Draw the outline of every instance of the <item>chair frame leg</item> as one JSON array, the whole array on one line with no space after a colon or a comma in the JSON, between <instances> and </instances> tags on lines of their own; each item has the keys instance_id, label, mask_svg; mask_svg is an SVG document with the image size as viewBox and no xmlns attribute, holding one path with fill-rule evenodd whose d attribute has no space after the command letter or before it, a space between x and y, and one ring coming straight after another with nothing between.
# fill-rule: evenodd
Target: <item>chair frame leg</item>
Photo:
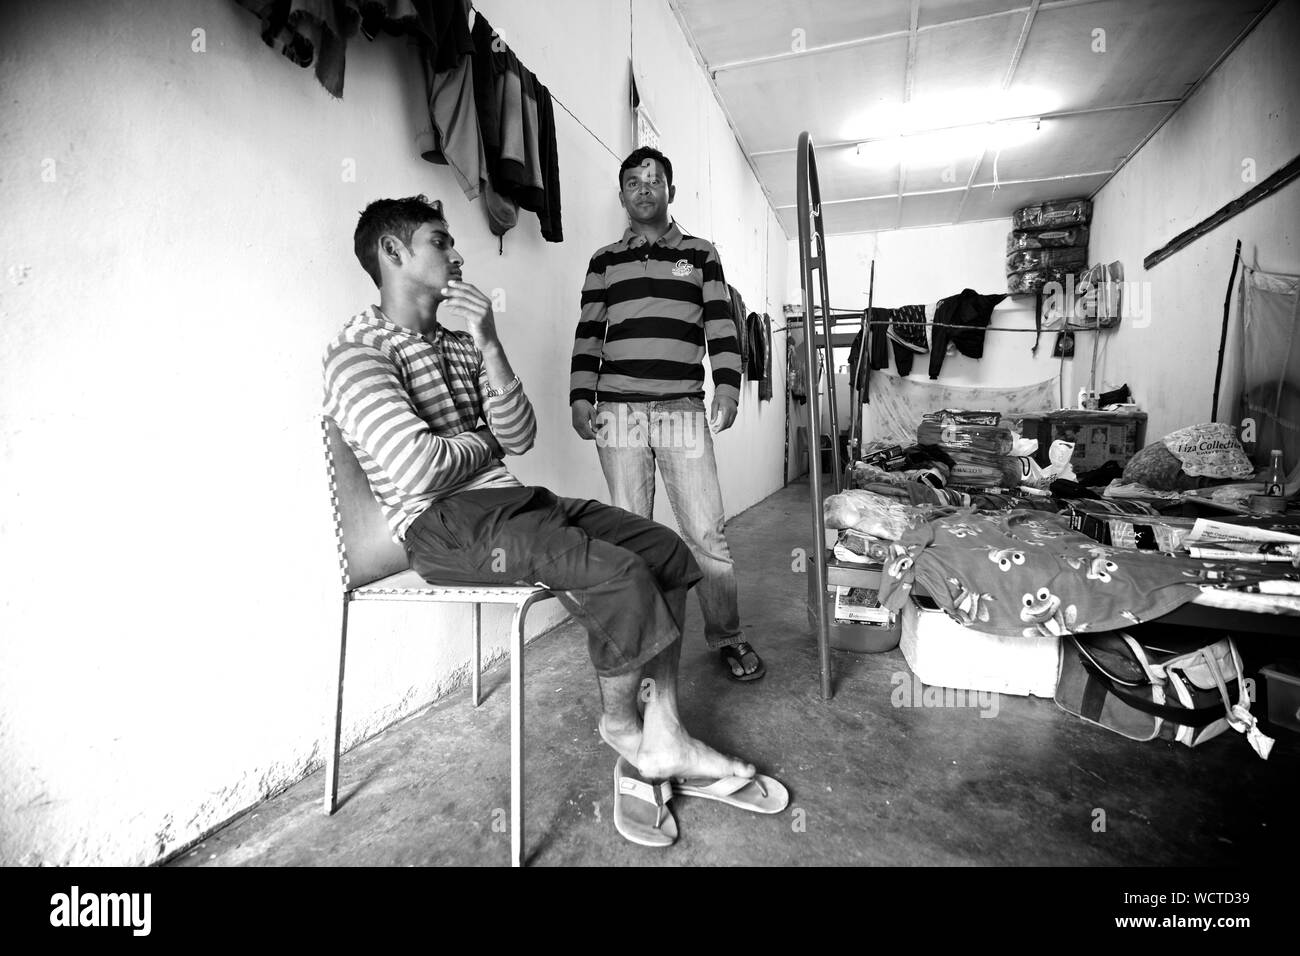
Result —
<instances>
[{"instance_id":1,"label":"chair frame leg","mask_svg":"<svg viewBox=\"0 0 1300 956\"><path fill-rule=\"evenodd\" d=\"M331 745L327 753L326 780L326 790L324 798L324 812L328 815L332 815L337 807L338 784L345 667L350 596L345 593L342 600L340 635L338 645L338 667L334 698L334 709L331 732Z\"/></svg>"},{"instance_id":2,"label":"chair frame leg","mask_svg":"<svg viewBox=\"0 0 1300 956\"><path fill-rule=\"evenodd\" d=\"M511 628L510 665L511 674L510 695L511 724L510 731L510 823L511 867L523 866L524 832L524 693L524 619L532 599L521 602L516 608Z\"/></svg>"},{"instance_id":3,"label":"chair frame leg","mask_svg":"<svg viewBox=\"0 0 1300 956\"><path fill-rule=\"evenodd\" d=\"M482 607L481 603L475 603L472 610L473 618L473 666L471 692L473 705L476 709L481 704L481 639Z\"/></svg>"},{"instance_id":4,"label":"chair frame leg","mask_svg":"<svg viewBox=\"0 0 1300 956\"><path fill-rule=\"evenodd\" d=\"M524 851L524 795L525 789L524 766L524 679L525 624L527 612L534 603L552 595L543 593L530 595L515 605L510 635L510 856L511 867L522 867ZM338 666L330 744L327 754L324 810L327 815L333 814L337 807L348 620L351 600L350 594L345 594L342 602L338 649ZM474 603L473 608L473 652L472 697L475 708L481 703L481 669L482 603Z\"/></svg>"}]
</instances>

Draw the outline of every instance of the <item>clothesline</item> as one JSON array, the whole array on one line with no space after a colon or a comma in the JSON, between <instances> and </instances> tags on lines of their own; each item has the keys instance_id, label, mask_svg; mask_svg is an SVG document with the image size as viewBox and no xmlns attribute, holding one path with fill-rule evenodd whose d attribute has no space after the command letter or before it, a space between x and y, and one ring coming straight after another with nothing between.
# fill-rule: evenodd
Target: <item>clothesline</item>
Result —
<instances>
[{"instance_id":1,"label":"clothesline","mask_svg":"<svg viewBox=\"0 0 1300 956\"><path fill-rule=\"evenodd\" d=\"M1061 331L1076 332L1109 331L1096 326L1062 327L1044 325L1041 330L1030 328L1015 328L991 326L984 327L958 324L926 322L925 326L933 328L955 329L969 331L975 327L987 332L1005 332L1028 333ZM866 324L870 326L888 326L893 323L889 320L869 320ZM858 323L853 326L840 326L839 331L846 332L858 328ZM787 325L772 330L773 332L786 331L790 326L789 322ZM804 325L800 321L795 327L800 328ZM832 325L832 332L836 332L836 327Z\"/></svg>"}]
</instances>

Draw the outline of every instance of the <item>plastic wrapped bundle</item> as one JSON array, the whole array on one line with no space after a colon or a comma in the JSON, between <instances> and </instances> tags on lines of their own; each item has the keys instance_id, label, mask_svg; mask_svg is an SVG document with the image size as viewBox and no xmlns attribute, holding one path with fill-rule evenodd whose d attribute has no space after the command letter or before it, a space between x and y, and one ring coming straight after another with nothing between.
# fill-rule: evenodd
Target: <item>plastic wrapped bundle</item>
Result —
<instances>
[{"instance_id":1,"label":"plastic wrapped bundle","mask_svg":"<svg viewBox=\"0 0 1300 956\"><path fill-rule=\"evenodd\" d=\"M1008 293L1013 294L1032 294L1054 282L1064 290L1069 276L1077 276L1083 269L1068 269L1056 267L1049 267L1008 274Z\"/></svg>"},{"instance_id":2,"label":"plastic wrapped bundle","mask_svg":"<svg viewBox=\"0 0 1300 956\"><path fill-rule=\"evenodd\" d=\"M1059 269L1076 274L1087 268L1087 247L1072 247L1070 248L1052 248L1021 250L1007 255L1006 268L1008 274L1047 269Z\"/></svg>"},{"instance_id":3,"label":"plastic wrapped bundle","mask_svg":"<svg viewBox=\"0 0 1300 956\"><path fill-rule=\"evenodd\" d=\"M1092 204L1090 200L1083 198L1078 199L1054 200L1017 209L1013 215L1013 229L1020 231L1041 231L1088 224L1091 218Z\"/></svg>"},{"instance_id":4,"label":"plastic wrapped bundle","mask_svg":"<svg viewBox=\"0 0 1300 956\"><path fill-rule=\"evenodd\" d=\"M1000 426L964 424L944 424L931 420L922 420L917 429L917 442L921 445L936 445L951 455L956 451L972 450L1001 456L1010 455L1015 439L1009 429Z\"/></svg>"},{"instance_id":5,"label":"plastic wrapped bundle","mask_svg":"<svg viewBox=\"0 0 1300 956\"><path fill-rule=\"evenodd\" d=\"M943 425L955 424L966 425L999 425L1003 417L1001 412L989 410L942 409L937 411L928 412L923 416L923 420L930 421L936 421Z\"/></svg>"},{"instance_id":6,"label":"plastic wrapped bundle","mask_svg":"<svg viewBox=\"0 0 1300 956\"><path fill-rule=\"evenodd\" d=\"M1082 225L1060 229L1050 229L1039 232L1013 231L1007 235L1006 254L1025 250L1078 247L1087 248L1089 232L1088 226Z\"/></svg>"},{"instance_id":7,"label":"plastic wrapped bundle","mask_svg":"<svg viewBox=\"0 0 1300 956\"><path fill-rule=\"evenodd\" d=\"M1021 469L1019 460L1013 457L970 452L952 452L955 464L951 470L951 485L971 488L1017 488L1021 482Z\"/></svg>"}]
</instances>

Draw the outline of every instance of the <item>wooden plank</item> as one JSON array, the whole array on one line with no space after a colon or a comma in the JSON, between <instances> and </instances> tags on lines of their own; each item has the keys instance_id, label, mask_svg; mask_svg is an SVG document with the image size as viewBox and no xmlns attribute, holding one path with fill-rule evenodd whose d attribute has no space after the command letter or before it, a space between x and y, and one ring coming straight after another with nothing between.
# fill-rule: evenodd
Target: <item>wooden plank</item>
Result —
<instances>
[{"instance_id":1,"label":"wooden plank","mask_svg":"<svg viewBox=\"0 0 1300 956\"><path fill-rule=\"evenodd\" d=\"M1297 156L1279 170L1238 198L1228 203L1210 216L1177 236L1164 246L1148 255L1142 263L1147 270L1208 233L1241 212L1275 192L1300 175L1300 156Z\"/></svg>"}]
</instances>

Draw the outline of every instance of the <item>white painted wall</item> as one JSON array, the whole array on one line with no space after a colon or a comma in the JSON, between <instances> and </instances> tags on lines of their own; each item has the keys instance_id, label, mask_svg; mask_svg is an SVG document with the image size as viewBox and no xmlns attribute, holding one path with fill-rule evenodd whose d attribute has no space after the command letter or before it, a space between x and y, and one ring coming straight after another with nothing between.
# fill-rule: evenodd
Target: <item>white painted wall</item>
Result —
<instances>
[{"instance_id":1,"label":"white painted wall","mask_svg":"<svg viewBox=\"0 0 1300 956\"><path fill-rule=\"evenodd\" d=\"M867 307L871 261L875 258L874 306L890 308L919 303L931 307L939 300L969 287L982 294L1005 291L1005 241L1012 224L1010 219L827 237L827 273L832 307L857 310ZM957 353L946 356L937 382L953 385L1011 387L1040 382L1059 374L1062 360L1050 358L1056 333L1044 333L1037 355L1031 353L1034 335L1024 332L1000 332L996 329L1034 329L1034 301L1032 296L1009 296L995 307L982 358L976 360ZM801 302L797 240L789 243L786 302ZM847 375L837 375L837 398L841 429L849 427ZM915 356L911 378L928 381L929 353ZM871 404L864 405L864 438L872 438ZM1066 359L1067 374L1071 362L1090 361L1090 352L1085 359ZM891 348L889 369L897 373ZM1077 340L1081 349L1086 341L1082 335Z\"/></svg>"},{"instance_id":2,"label":"white painted wall","mask_svg":"<svg viewBox=\"0 0 1300 956\"><path fill-rule=\"evenodd\" d=\"M1300 0L1282 0L1169 121L1096 196L1090 243L1093 261L1122 260L1127 279L1140 282L1145 315L1138 322L1127 318L1112 336L1101 364L1105 381L1128 383L1149 415L1147 438L1156 439L1179 427L1209 421L1224 302L1236 239L1241 239L1244 261L1264 271L1300 274L1300 182L1290 184L1146 272L1142 259L1255 185L1244 179L1250 160L1257 183L1300 154L1300 72L1295 65L1295 51L1300 45ZM1228 420L1232 402L1220 400L1220 420ZM1234 295L1233 326L1239 323Z\"/></svg>"},{"instance_id":3,"label":"white painted wall","mask_svg":"<svg viewBox=\"0 0 1300 956\"><path fill-rule=\"evenodd\" d=\"M682 188L677 210L687 227L718 239L729 276L751 303L777 301L785 284L782 236L665 4L658 2L477 0L476 6L591 132L557 107L566 242L544 244L527 212L499 255L478 205L466 203L447 168L427 165L416 155L422 83L412 52L395 39L350 44L344 101L332 101L311 76L261 44L256 19L230 2L76 4L62 0L0 16L0 84L7 100L0 161L4 279L0 286L0 706L0 864L142 864L164 856L318 765L338 616L337 575L317 429L321 348L347 317L377 297L350 250L357 213L372 198L423 192L443 199L472 282L507 291L498 326L539 414L538 447L510 464L520 478L571 495L606 497L594 450L571 433L566 397L570 344L587 257L625 226L616 198L617 160L632 147L627 108L629 34ZM469 655L468 611L438 611L359 607L352 616L345 736L350 743L409 713L461 680ZM736 428L718 441L724 493L733 514L780 486L779 407L758 407L749 384ZM501 653L505 615L487 610L488 654ZM535 630L558 619L544 605L535 612ZM205 30L206 52L193 51L193 30Z\"/></svg>"}]
</instances>

